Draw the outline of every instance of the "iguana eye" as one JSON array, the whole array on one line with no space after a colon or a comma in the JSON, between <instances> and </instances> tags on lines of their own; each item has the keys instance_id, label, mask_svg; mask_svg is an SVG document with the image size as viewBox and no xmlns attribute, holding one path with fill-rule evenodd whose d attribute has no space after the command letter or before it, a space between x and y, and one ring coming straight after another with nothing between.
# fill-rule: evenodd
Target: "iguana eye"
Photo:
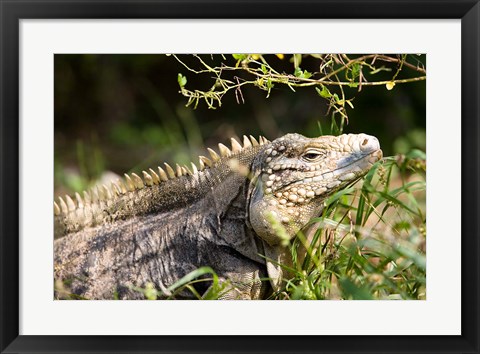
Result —
<instances>
[{"instance_id":1,"label":"iguana eye","mask_svg":"<svg viewBox=\"0 0 480 354\"><path fill-rule=\"evenodd\" d=\"M307 161L311 162L320 159L323 155L323 153L317 150L309 150L301 157Z\"/></svg>"}]
</instances>

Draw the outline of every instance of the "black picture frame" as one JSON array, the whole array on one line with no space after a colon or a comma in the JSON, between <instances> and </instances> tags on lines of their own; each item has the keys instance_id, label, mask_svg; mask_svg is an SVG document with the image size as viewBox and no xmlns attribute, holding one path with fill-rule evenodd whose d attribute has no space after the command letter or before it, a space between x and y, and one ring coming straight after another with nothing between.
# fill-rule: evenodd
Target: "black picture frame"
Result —
<instances>
[{"instance_id":1,"label":"black picture frame","mask_svg":"<svg viewBox=\"0 0 480 354\"><path fill-rule=\"evenodd\" d=\"M0 349L1 353L91 353L95 352L130 353L144 352L155 353L225 353L359 353L479 353L479 288L479 195L479 119L480 5L477 0L357 0L300 0L275 0L243 1L209 0L195 1L127 0L99 1L77 0L73 1L45 0L34 1L0 0L1 30L1 52L0 187L0 247L1 257L0 292ZM158 18L349 18L461 19L462 95L461 105L462 155L461 251L462 285L461 335L457 336L220 336L35 336L19 335L19 102L19 19L68 19L89 18L116 19L135 18L139 19ZM448 186L445 187L445 207L461 207L448 205ZM259 319L264 321L268 326L268 319ZM203 320L197 319L200 327Z\"/></svg>"}]
</instances>

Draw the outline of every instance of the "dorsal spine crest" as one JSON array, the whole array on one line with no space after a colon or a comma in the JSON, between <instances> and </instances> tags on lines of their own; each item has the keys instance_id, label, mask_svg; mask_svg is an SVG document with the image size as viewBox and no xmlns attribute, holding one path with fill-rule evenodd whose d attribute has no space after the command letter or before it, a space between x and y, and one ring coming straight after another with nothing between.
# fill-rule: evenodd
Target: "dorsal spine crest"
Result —
<instances>
[{"instance_id":1,"label":"dorsal spine crest","mask_svg":"<svg viewBox=\"0 0 480 354\"><path fill-rule=\"evenodd\" d=\"M199 182L200 173L213 168L233 155L238 154L247 149L270 143L267 139L260 135L258 142L251 134L249 137L243 135L243 146L235 139L231 137L231 149L222 144L218 144L219 149L219 153L210 148L207 149L211 159L204 156L199 156L199 167L191 161L191 169L187 166L181 166L177 164L175 169L171 167L168 163L164 163L165 169L159 166L157 168L158 174L154 169L150 168L146 171L142 171L142 177L135 173L125 174L123 179L119 179L115 182L111 182L110 186L103 185L94 187L87 191L83 191L83 196L75 192L75 200L67 195L63 198L58 196L58 203L54 200L54 215L60 217L66 217L71 213L78 215L78 209L85 209L85 214L90 214L90 218L85 215L85 219L95 219L95 213L102 210L106 207L114 204L115 200L124 196L127 194L132 193L183 177L193 178L192 183Z\"/></svg>"}]
</instances>

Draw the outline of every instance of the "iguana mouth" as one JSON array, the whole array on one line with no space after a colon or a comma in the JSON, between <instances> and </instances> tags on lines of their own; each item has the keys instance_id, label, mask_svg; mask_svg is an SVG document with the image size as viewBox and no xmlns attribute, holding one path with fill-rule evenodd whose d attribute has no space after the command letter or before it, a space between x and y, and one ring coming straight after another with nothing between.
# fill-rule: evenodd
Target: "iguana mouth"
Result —
<instances>
[{"instance_id":1,"label":"iguana mouth","mask_svg":"<svg viewBox=\"0 0 480 354\"><path fill-rule=\"evenodd\" d=\"M367 161L367 166L364 167L369 167L368 165L372 166L373 164L377 162L383 157L383 153L381 149L378 149L359 158L346 164L346 165L331 171L335 176L339 176L337 175L341 174L336 172L343 170L347 170L353 165L359 165L363 162ZM365 169L361 167L357 167L363 170Z\"/></svg>"}]
</instances>

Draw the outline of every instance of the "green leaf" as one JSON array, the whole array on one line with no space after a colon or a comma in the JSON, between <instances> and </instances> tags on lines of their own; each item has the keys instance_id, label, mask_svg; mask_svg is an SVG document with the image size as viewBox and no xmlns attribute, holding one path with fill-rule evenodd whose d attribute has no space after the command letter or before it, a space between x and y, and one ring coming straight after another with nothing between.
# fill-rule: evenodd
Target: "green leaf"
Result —
<instances>
[{"instance_id":1,"label":"green leaf","mask_svg":"<svg viewBox=\"0 0 480 354\"><path fill-rule=\"evenodd\" d=\"M346 298L351 298L355 300L369 300L373 299L371 294L370 292L366 287L362 287L358 286L349 279L348 278L344 278L339 280L339 283L342 289L343 293Z\"/></svg>"},{"instance_id":2,"label":"green leaf","mask_svg":"<svg viewBox=\"0 0 480 354\"><path fill-rule=\"evenodd\" d=\"M322 85L321 86L321 90L317 87L315 87L316 90L319 95L323 98L328 98L332 97L332 95L326 86Z\"/></svg>"},{"instance_id":3,"label":"green leaf","mask_svg":"<svg viewBox=\"0 0 480 354\"><path fill-rule=\"evenodd\" d=\"M295 76L301 78L307 78L307 79L311 77L312 75L313 74L307 71L308 70L302 71L300 67L296 67L294 73Z\"/></svg>"},{"instance_id":4,"label":"green leaf","mask_svg":"<svg viewBox=\"0 0 480 354\"><path fill-rule=\"evenodd\" d=\"M354 80L358 77L359 77L361 69L361 65L358 63L354 63L351 67L351 75L352 75L351 79Z\"/></svg>"},{"instance_id":5,"label":"green leaf","mask_svg":"<svg viewBox=\"0 0 480 354\"><path fill-rule=\"evenodd\" d=\"M207 274L211 274L215 275L215 273L212 268L205 266L197 269L189 273L183 277L175 283L168 288L169 291L173 291L180 287L185 285L189 283L195 279L203 275Z\"/></svg>"},{"instance_id":6,"label":"green leaf","mask_svg":"<svg viewBox=\"0 0 480 354\"><path fill-rule=\"evenodd\" d=\"M411 159L419 159L426 160L426 153L418 149L412 149L411 151L406 154L406 158Z\"/></svg>"},{"instance_id":7,"label":"green leaf","mask_svg":"<svg viewBox=\"0 0 480 354\"><path fill-rule=\"evenodd\" d=\"M266 84L267 90L268 90L266 98L269 98L271 90L274 86L273 81L272 83L271 78L268 78Z\"/></svg>"},{"instance_id":8,"label":"green leaf","mask_svg":"<svg viewBox=\"0 0 480 354\"><path fill-rule=\"evenodd\" d=\"M267 74L268 72L268 71L265 65L263 64L261 65L261 69L263 73L263 74Z\"/></svg>"},{"instance_id":9,"label":"green leaf","mask_svg":"<svg viewBox=\"0 0 480 354\"><path fill-rule=\"evenodd\" d=\"M232 57L237 60L242 60L246 58L247 58L248 55L246 54L232 54Z\"/></svg>"},{"instance_id":10,"label":"green leaf","mask_svg":"<svg viewBox=\"0 0 480 354\"><path fill-rule=\"evenodd\" d=\"M187 78L180 73L178 73L177 80L181 88L182 88L186 85L187 81Z\"/></svg>"},{"instance_id":11,"label":"green leaf","mask_svg":"<svg viewBox=\"0 0 480 354\"><path fill-rule=\"evenodd\" d=\"M338 191L329 197L324 203L327 208L331 205L336 201L338 200L344 195L352 194L355 190L355 189L351 187L349 188L345 188L341 190Z\"/></svg>"},{"instance_id":12,"label":"green leaf","mask_svg":"<svg viewBox=\"0 0 480 354\"><path fill-rule=\"evenodd\" d=\"M312 73L311 73L306 70L303 72L303 78L306 78L307 79L311 77L312 75Z\"/></svg>"},{"instance_id":13,"label":"green leaf","mask_svg":"<svg viewBox=\"0 0 480 354\"><path fill-rule=\"evenodd\" d=\"M270 89L274 87L274 85L270 78L268 78L266 84L267 88Z\"/></svg>"}]
</instances>

